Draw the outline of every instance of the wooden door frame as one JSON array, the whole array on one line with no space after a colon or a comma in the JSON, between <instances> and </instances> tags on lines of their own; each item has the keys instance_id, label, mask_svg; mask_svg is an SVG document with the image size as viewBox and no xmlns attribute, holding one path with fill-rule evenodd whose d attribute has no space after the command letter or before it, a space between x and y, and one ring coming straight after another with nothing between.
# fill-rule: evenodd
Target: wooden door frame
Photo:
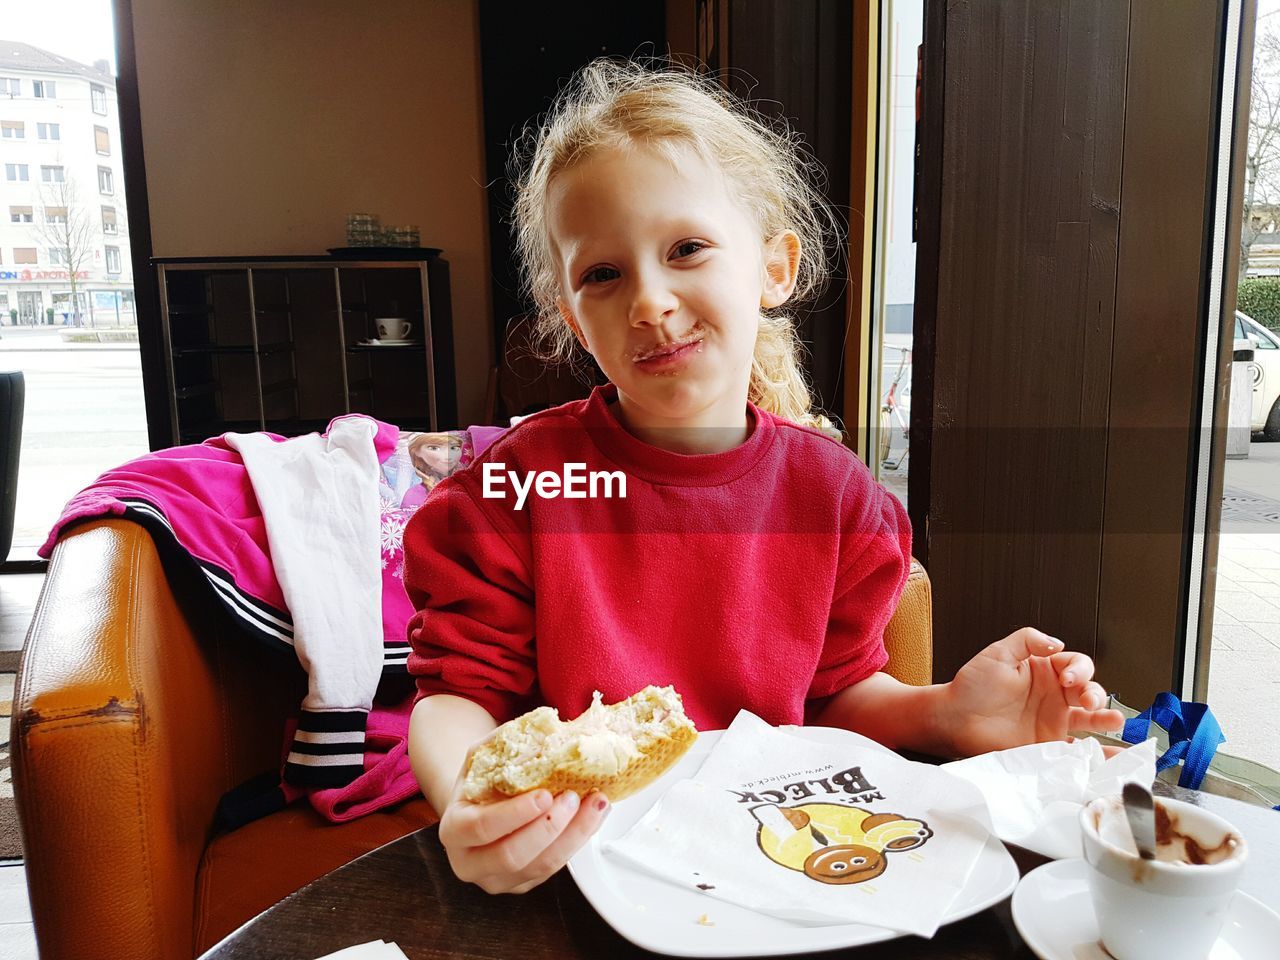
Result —
<instances>
[{"instance_id":1,"label":"wooden door frame","mask_svg":"<svg viewBox=\"0 0 1280 960\"><path fill-rule=\"evenodd\" d=\"M117 56L117 99L121 137L121 152L139 339L139 345L149 446L154 451L171 445L173 428L156 271L152 263L153 245L141 118L132 0L112 0Z\"/></svg>"},{"instance_id":2,"label":"wooden door frame","mask_svg":"<svg viewBox=\"0 0 1280 960\"><path fill-rule=\"evenodd\" d=\"M941 229L946 13L945 3L924 1L921 72L918 83L917 128L918 175L913 216L917 232L917 242L912 351L912 403L909 430L911 461L908 476L908 514L912 527L913 554L927 570L929 563L929 514L934 417L934 383Z\"/></svg>"},{"instance_id":3,"label":"wooden door frame","mask_svg":"<svg viewBox=\"0 0 1280 960\"><path fill-rule=\"evenodd\" d=\"M1168 352L1178 379L1172 393L1188 402L1187 439L1174 441L1177 418L1147 415L1150 404L1132 384L1109 397L1109 447L1096 632L1098 657L1116 657L1114 675L1123 674L1135 700L1147 695L1147 685L1191 691L1191 668L1201 675L1194 691L1202 698L1209 646L1224 463L1227 373L1230 362L1230 329L1225 321L1212 328L1211 299L1222 317L1230 318L1235 298L1233 264L1238 256L1240 184L1231 176L1224 246L1211 243L1220 157L1221 108L1228 21L1235 0L1179 9L1179 16L1166 19L1155 0L1132 0L1123 128L1127 224L1122 220L1113 359L1131 369L1141 332L1168 306L1180 332L1195 329L1195 338ZM943 164L948 3L928 0L925 7L920 169L909 503L916 555L929 567L935 429L956 425L935 423ZM1142 431L1164 422L1176 470L1150 489L1132 472L1133 452L1113 432L1126 422ZM1197 73L1194 102L1164 99L1161 76L1192 60ZM1173 170L1168 194L1149 180L1171 152L1183 158L1182 171ZM1245 54L1225 81L1234 82L1239 104L1245 102L1249 65ZM1255 0L1243 0L1241 49L1249 51ZM1203 396L1204 358L1213 352L1218 362L1212 396ZM1242 163L1248 132L1240 125L1229 153L1233 170ZM1208 442L1207 502L1196 506L1197 480ZM1224 260L1228 282L1213 286L1210 270L1214 259ZM1202 26L1217 24L1215 47L1206 48ZM1197 658L1188 657L1188 628L1199 638ZM1176 290L1163 289L1169 271L1176 272ZM1142 249L1157 236L1160 251ZM1185 369L1196 382L1180 380ZM1140 280L1153 289L1138 290Z\"/></svg>"}]
</instances>

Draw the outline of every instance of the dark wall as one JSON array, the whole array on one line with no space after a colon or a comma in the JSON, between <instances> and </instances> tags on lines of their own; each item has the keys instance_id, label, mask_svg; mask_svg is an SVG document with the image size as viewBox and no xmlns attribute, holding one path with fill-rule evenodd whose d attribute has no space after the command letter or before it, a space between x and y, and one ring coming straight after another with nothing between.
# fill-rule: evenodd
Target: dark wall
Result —
<instances>
[{"instance_id":1,"label":"dark wall","mask_svg":"<svg viewBox=\"0 0 1280 960\"><path fill-rule=\"evenodd\" d=\"M977 650L1022 625L1035 625L1096 657L1101 677L1129 703L1139 704L1179 680L1185 618L1188 497L1205 341L1210 190L1223 14L1218 2L992 0L974 5L927 0L923 219L918 270L916 377L911 498L918 555L925 555L935 590L936 675L946 679Z\"/></svg>"},{"instance_id":2,"label":"dark wall","mask_svg":"<svg viewBox=\"0 0 1280 960\"><path fill-rule=\"evenodd\" d=\"M800 133L826 175L825 194L843 222L848 223L850 200L850 139L852 115L853 4L806 0L732 0L728 13L730 85L734 92L752 98L765 113L785 117ZM815 406L839 416L844 392L844 344L847 321L849 275L843 237L832 261L837 264L825 293L797 312L799 334L810 352L805 362L816 392Z\"/></svg>"},{"instance_id":3,"label":"dark wall","mask_svg":"<svg viewBox=\"0 0 1280 960\"><path fill-rule=\"evenodd\" d=\"M604 7L592 0L560 0L552 4L507 3L500 0L482 0L479 4L486 172L489 195L489 232L494 340L499 352L506 341L507 326L525 315L528 307L520 298L510 222L512 199L507 167L513 143L524 126L546 112L558 90L577 69L599 56L659 55L666 52L664 0L641 0ZM521 369L521 379L536 376L536 370ZM590 392L585 383L580 394Z\"/></svg>"},{"instance_id":4,"label":"dark wall","mask_svg":"<svg viewBox=\"0 0 1280 960\"><path fill-rule=\"evenodd\" d=\"M666 54L668 32L674 45L693 43L694 49L673 49L673 53L711 68L734 93L753 101L765 112L786 117L800 133L828 174L825 192L844 220L848 218L853 6L816 0L654 0L610 6L606 17L598 3L570 2L528 7L481 0L480 9L487 170L490 184L490 235L496 344L502 344L509 321L524 314L512 257L506 164L513 135L529 120L546 110L558 87L579 67L598 55ZM822 409L839 414L842 399L848 279L841 248L834 252L841 264L821 299L798 312L798 328L811 353L805 361Z\"/></svg>"}]
</instances>

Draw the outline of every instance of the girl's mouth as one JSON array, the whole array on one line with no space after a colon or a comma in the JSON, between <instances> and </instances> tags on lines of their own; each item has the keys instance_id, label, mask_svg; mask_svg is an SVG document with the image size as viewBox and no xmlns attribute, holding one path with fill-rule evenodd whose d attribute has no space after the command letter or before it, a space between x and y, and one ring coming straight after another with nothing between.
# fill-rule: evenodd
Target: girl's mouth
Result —
<instances>
[{"instance_id":1,"label":"girl's mouth","mask_svg":"<svg viewBox=\"0 0 1280 960\"><path fill-rule=\"evenodd\" d=\"M686 340L670 342L652 349L634 358L635 364L643 370L651 372L668 369L685 363L701 350L703 338L700 334Z\"/></svg>"}]
</instances>

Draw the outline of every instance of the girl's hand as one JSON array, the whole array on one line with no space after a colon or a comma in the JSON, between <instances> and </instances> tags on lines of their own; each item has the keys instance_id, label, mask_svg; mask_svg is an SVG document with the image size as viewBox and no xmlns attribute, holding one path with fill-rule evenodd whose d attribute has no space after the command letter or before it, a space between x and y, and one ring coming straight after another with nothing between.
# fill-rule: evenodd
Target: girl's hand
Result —
<instances>
[{"instance_id":1,"label":"girl's hand","mask_svg":"<svg viewBox=\"0 0 1280 960\"><path fill-rule=\"evenodd\" d=\"M462 880L474 883L489 893L525 893L556 873L599 827L609 808L607 797L596 791L581 799L571 790L554 797L545 789L485 804L476 804L461 798L461 777L443 814L438 831L454 873Z\"/></svg>"},{"instance_id":2,"label":"girl's hand","mask_svg":"<svg viewBox=\"0 0 1280 960\"><path fill-rule=\"evenodd\" d=\"M946 690L942 717L943 729L951 730L956 754L963 757L1035 742L1069 740L1068 731L1108 732L1122 729L1125 717L1117 710L1105 709L1107 694L1093 679L1093 660L1081 653L1065 651L1062 642L1032 628L1023 628L984 649L961 668Z\"/></svg>"}]
</instances>

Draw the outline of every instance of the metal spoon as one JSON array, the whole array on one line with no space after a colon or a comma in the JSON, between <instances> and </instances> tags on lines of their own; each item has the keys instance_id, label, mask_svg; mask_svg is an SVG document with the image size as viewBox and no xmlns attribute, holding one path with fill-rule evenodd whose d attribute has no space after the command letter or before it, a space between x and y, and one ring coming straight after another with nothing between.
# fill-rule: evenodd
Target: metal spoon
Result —
<instances>
[{"instance_id":1,"label":"metal spoon","mask_svg":"<svg viewBox=\"0 0 1280 960\"><path fill-rule=\"evenodd\" d=\"M1156 837L1153 796L1149 788L1138 782L1129 782L1123 785L1122 795L1127 819L1140 857L1145 860L1155 860Z\"/></svg>"}]
</instances>

